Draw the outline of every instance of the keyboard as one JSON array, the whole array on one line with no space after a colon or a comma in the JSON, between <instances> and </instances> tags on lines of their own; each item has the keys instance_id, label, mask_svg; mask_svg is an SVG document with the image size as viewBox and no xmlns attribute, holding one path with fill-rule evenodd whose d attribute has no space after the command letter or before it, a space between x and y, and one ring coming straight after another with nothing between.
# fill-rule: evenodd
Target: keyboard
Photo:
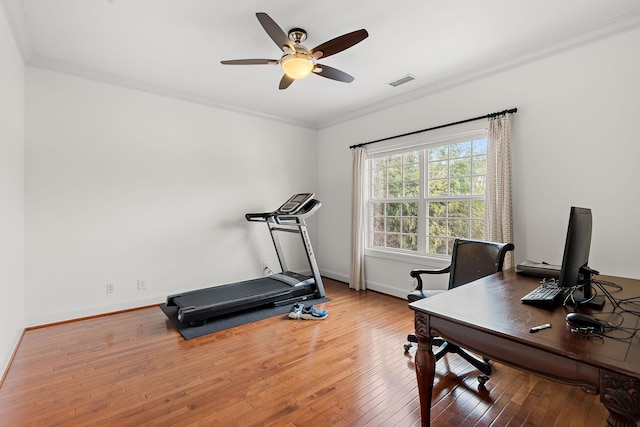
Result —
<instances>
[{"instance_id":1,"label":"keyboard","mask_svg":"<svg viewBox=\"0 0 640 427\"><path fill-rule=\"evenodd\" d=\"M564 288L556 285L548 284L541 284L529 293L521 298L521 302L529 304L555 304L560 303L568 290L568 288Z\"/></svg>"}]
</instances>

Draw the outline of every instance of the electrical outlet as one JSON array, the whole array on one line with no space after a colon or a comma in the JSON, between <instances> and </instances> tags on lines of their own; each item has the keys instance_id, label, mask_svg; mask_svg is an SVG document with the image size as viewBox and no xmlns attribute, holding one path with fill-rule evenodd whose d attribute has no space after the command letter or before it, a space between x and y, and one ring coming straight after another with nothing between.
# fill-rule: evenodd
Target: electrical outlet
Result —
<instances>
[{"instance_id":1,"label":"electrical outlet","mask_svg":"<svg viewBox=\"0 0 640 427\"><path fill-rule=\"evenodd\" d=\"M138 279L137 282L137 290L146 290L146 283L145 279Z\"/></svg>"},{"instance_id":2,"label":"electrical outlet","mask_svg":"<svg viewBox=\"0 0 640 427\"><path fill-rule=\"evenodd\" d=\"M106 284L106 293L109 294L113 294L114 292L114 285L113 283L110 283Z\"/></svg>"},{"instance_id":3,"label":"electrical outlet","mask_svg":"<svg viewBox=\"0 0 640 427\"><path fill-rule=\"evenodd\" d=\"M268 264L267 261L263 261L262 265L263 267L263 274L266 278L266 276L270 276L273 273Z\"/></svg>"},{"instance_id":4,"label":"electrical outlet","mask_svg":"<svg viewBox=\"0 0 640 427\"><path fill-rule=\"evenodd\" d=\"M409 278L409 286L411 289L415 289L417 285L417 279L415 278Z\"/></svg>"}]
</instances>

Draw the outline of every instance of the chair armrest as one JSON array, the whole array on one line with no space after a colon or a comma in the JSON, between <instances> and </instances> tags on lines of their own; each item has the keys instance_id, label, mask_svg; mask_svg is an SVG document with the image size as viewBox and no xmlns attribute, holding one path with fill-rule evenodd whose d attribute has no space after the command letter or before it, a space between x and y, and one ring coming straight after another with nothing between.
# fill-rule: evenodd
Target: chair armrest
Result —
<instances>
[{"instance_id":1,"label":"chair armrest","mask_svg":"<svg viewBox=\"0 0 640 427\"><path fill-rule=\"evenodd\" d=\"M423 283L421 277L422 274L441 274L450 273L451 266L447 266L446 268L437 270L433 269L414 269L410 271L410 276L417 279L417 285L415 290L423 290Z\"/></svg>"}]
</instances>

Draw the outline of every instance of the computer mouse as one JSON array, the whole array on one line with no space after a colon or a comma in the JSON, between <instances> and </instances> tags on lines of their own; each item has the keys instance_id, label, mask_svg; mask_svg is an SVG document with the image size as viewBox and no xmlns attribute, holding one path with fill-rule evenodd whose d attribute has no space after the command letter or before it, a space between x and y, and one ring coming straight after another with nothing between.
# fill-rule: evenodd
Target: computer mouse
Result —
<instances>
[{"instance_id":1,"label":"computer mouse","mask_svg":"<svg viewBox=\"0 0 640 427\"><path fill-rule=\"evenodd\" d=\"M567 324L572 327L579 328L592 328L596 330L604 332L605 328L611 328L612 326L609 322L602 320L596 318L592 316L586 314L574 312L567 314L566 319Z\"/></svg>"}]
</instances>

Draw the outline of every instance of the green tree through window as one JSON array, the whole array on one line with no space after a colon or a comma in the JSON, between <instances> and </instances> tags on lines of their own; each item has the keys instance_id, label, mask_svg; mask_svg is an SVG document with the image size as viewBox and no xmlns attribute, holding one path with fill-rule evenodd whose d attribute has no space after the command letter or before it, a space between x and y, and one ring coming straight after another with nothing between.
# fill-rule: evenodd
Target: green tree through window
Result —
<instances>
[{"instance_id":1,"label":"green tree through window","mask_svg":"<svg viewBox=\"0 0 640 427\"><path fill-rule=\"evenodd\" d=\"M484 218L486 159L487 137L483 135L474 139L447 144L435 145L369 158L370 181L369 198L369 229L368 248L423 254L450 254L453 240L458 237L483 239L484 235Z\"/></svg>"}]
</instances>

